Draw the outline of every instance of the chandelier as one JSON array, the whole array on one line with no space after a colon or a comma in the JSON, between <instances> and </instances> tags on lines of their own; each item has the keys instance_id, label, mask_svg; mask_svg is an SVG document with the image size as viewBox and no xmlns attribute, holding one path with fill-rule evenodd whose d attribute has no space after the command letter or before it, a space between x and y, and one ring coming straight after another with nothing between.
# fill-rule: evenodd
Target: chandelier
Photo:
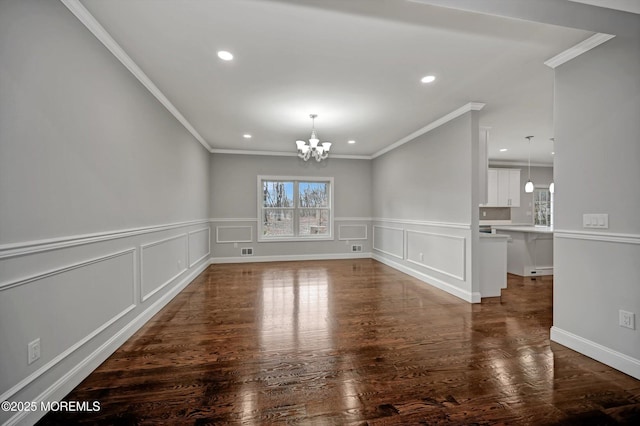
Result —
<instances>
[{"instance_id":1,"label":"chandelier","mask_svg":"<svg viewBox=\"0 0 640 426\"><path fill-rule=\"evenodd\" d=\"M318 114L310 114L310 118L312 119L312 132L308 143L302 140L297 140L296 144L298 152L298 156L305 161L307 161L312 157L319 162L327 158L329 154L331 143L329 142L325 142L319 143L315 130L315 119Z\"/></svg>"}]
</instances>

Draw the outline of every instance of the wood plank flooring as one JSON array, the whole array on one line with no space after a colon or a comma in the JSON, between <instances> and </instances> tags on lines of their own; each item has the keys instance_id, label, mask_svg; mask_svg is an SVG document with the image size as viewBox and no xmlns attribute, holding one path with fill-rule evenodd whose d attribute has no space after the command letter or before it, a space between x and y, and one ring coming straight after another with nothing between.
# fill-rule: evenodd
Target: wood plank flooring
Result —
<instances>
[{"instance_id":1,"label":"wood plank flooring","mask_svg":"<svg viewBox=\"0 0 640 426\"><path fill-rule=\"evenodd\" d=\"M86 413L50 413L38 423L42 425L96 424L101 425L302 424L323 425L472 424L579 425L640 424L640 381L548 340L552 321L552 278L529 279L510 275L502 296L471 305L371 259L353 260L212 265L83 382L66 399L76 401L100 401L101 411Z\"/></svg>"}]
</instances>

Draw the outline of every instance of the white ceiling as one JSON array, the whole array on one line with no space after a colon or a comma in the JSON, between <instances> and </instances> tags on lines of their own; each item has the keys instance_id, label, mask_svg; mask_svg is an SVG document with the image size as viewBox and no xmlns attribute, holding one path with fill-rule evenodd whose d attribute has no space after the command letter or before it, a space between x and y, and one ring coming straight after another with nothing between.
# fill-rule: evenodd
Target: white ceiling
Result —
<instances>
[{"instance_id":1,"label":"white ceiling","mask_svg":"<svg viewBox=\"0 0 640 426\"><path fill-rule=\"evenodd\" d=\"M640 14L640 0L569 0L571 1L603 7L618 10L639 14Z\"/></svg>"},{"instance_id":2,"label":"white ceiling","mask_svg":"<svg viewBox=\"0 0 640 426\"><path fill-rule=\"evenodd\" d=\"M542 63L593 34L585 31L491 16L396 0L81 0L83 4L213 149L257 151L294 152L296 139L309 139L311 124L309 113L317 113L316 126L320 140L333 142L333 155L372 155L426 125L472 101L488 104L480 113L481 125L491 127L489 153L490 159L524 161L529 150L524 136L535 135L531 146L532 162L551 164L553 70ZM236 56L230 63L219 60L215 53L223 48ZM437 81L427 86L418 80L428 73L437 76ZM357 144L347 145L348 139L355 139ZM254 136L244 140L244 132ZM510 149L501 154L498 148Z\"/></svg>"}]
</instances>

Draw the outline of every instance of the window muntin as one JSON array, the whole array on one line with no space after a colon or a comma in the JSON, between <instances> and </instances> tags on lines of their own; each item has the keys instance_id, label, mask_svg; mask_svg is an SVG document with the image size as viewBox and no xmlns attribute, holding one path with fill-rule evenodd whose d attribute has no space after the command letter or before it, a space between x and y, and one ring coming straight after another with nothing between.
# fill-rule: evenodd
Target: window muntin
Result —
<instances>
[{"instance_id":1,"label":"window muntin","mask_svg":"<svg viewBox=\"0 0 640 426\"><path fill-rule=\"evenodd\" d=\"M332 194L333 178L310 178L280 177L258 176L259 205L258 212L259 220L258 241L278 241L332 239L333 235Z\"/></svg>"},{"instance_id":2,"label":"window muntin","mask_svg":"<svg viewBox=\"0 0 640 426\"><path fill-rule=\"evenodd\" d=\"M553 194L551 194L547 188L536 188L533 195L534 203L534 225L539 226L553 226Z\"/></svg>"}]
</instances>

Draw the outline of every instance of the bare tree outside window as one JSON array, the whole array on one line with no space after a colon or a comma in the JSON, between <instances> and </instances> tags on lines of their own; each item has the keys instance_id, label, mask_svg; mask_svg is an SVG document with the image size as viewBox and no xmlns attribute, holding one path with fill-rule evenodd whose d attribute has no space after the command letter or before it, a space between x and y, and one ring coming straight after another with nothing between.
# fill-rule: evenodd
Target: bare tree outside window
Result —
<instances>
[{"instance_id":1,"label":"bare tree outside window","mask_svg":"<svg viewBox=\"0 0 640 426\"><path fill-rule=\"evenodd\" d=\"M264 239L281 239L292 238L297 239L331 237L331 180L282 180L276 179L259 179L259 187L261 191L260 234Z\"/></svg>"},{"instance_id":2,"label":"bare tree outside window","mask_svg":"<svg viewBox=\"0 0 640 426\"><path fill-rule=\"evenodd\" d=\"M534 225L539 226L552 226L552 196L548 189L536 188L534 192Z\"/></svg>"}]
</instances>

